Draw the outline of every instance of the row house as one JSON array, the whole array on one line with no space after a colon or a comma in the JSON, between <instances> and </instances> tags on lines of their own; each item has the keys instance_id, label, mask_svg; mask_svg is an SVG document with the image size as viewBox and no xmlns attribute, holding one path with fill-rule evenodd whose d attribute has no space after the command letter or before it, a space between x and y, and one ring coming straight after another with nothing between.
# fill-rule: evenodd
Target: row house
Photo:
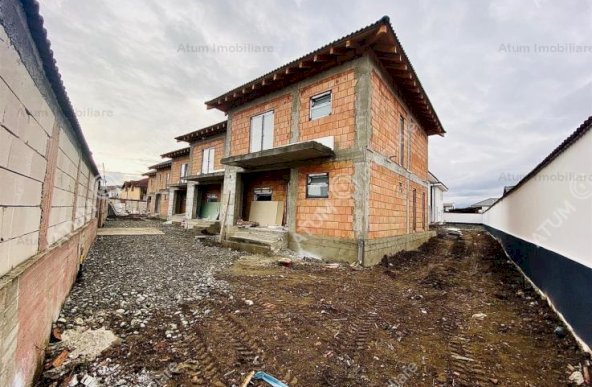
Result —
<instances>
[{"instance_id":1,"label":"row house","mask_svg":"<svg viewBox=\"0 0 592 387\"><path fill-rule=\"evenodd\" d=\"M373 24L338 40L207 102L207 107L225 112L228 120L176 137L190 146L161 155L170 160L165 168L151 167L149 198L151 211L165 218L190 224L205 221L221 222L221 241L228 246L258 251L272 251L287 247L303 255L374 265L385 255L417 247L429 238L429 210L428 137L445 132L412 66L386 16ZM157 182L165 169L167 178L164 184Z\"/></svg>"},{"instance_id":2,"label":"row house","mask_svg":"<svg viewBox=\"0 0 592 387\"><path fill-rule=\"evenodd\" d=\"M386 254L417 247L430 237L428 217L428 136L446 133L387 17L207 102L208 109L217 109L227 114L225 144L215 148L215 156L223 149L224 157L213 162L215 171L224 167L221 201L222 240L234 248L268 244L272 249L287 247L303 255L355 262L365 265L376 264ZM244 228L242 220L256 221L259 227ZM193 152L203 159L204 152Z\"/></svg>"},{"instance_id":3,"label":"row house","mask_svg":"<svg viewBox=\"0 0 592 387\"><path fill-rule=\"evenodd\" d=\"M171 161L169 160L150 166L150 171L144 174L144 175L148 177L147 200L148 212L151 216L166 219L168 212L168 185L170 180L171 170Z\"/></svg>"}]
</instances>

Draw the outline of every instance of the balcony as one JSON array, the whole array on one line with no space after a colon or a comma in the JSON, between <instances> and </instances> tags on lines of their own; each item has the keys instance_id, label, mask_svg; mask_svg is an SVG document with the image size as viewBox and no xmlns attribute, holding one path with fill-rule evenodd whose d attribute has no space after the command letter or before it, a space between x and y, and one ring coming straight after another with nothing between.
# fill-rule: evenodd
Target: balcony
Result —
<instances>
[{"instance_id":1,"label":"balcony","mask_svg":"<svg viewBox=\"0 0 592 387\"><path fill-rule=\"evenodd\" d=\"M306 141L251 153L223 158L220 163L227 165L241 167L248 170L269 169L280 169L294 167L301 165L311 160L317 160L328 159L335 156L335 154L332 148L317 141Z\"/></svg>"}]
</instances>

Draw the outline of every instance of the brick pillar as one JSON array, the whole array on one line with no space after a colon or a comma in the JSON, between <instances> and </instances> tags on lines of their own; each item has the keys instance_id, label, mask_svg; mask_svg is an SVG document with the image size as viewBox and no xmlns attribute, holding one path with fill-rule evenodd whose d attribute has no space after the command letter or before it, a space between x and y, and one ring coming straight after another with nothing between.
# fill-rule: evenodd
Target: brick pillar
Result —
<instances>
[{"instance_id":1,"label":"brick pillar","mask_svg":"<svg viewBox=\"0 0 592 387\"><path fill-rule=\"evenodd\" d=\"M191 219L193 218L196 185L198 185L194 182L188 181L187 184L186 209L185 207L185 219Z\"/></svg>"},{"instance_id":2,"label":"brick pillar","mask_svg":"<svg viewBox=\"0 0 592 387\"><path fill-rule=\"evenodd\" d=\"M170 187L169 190L169 197L167 215L167 219L169 220L172 218L174 210L175 197L175 193L177 189L174 187Z\"/></svg>"},{"instance_id":3,"label":"brick pillar","mask_svg":"<svg viewBox=\"0 0 592 387\"><path fill-rule=\"evenodd\" d=\"M51 208L54 185L55 174L57 166L57 161L59 145L59 134L60 130L58 125L56 122L53 127L51 137L48 139L46 156L47 160L46 172L43 184L41 206L41 219L39 235L39 252L48 248L48 236L49 220Z\"/></svg>"}]
</instances>

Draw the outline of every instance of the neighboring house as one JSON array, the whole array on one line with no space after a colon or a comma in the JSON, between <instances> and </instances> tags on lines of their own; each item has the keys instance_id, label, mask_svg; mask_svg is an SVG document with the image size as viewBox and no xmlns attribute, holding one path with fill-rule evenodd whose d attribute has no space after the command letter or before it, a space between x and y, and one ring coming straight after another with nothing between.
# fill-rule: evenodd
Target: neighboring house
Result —
<instances>
[{"instance_id":1,"label":"neighboring house","mask_svg":"<svg viewBox=\"0 0 592 387\"><path fill-rule=\"evenodd\" d=\"M166 213L166 217L169 219L176 215L184 215L186 211L187 195L187 177L189 173L190 147L175 150L161 155L162 158L171 158L170 173L167 180L167 187L169 195L168 202L168 207Z\"/></svg>"},{"instance_id":2,"label":"neighboring house","mask_svg":"<svg viewBox=\"0 0 592 387\"><path fill-rule=\"evenodd\" d=\"M447 186L443 183L434 175L430 172L428 172L429 192L429 205L430 223L444 223L444 203L443 199L444 193L448 190Z\"/></svg>"},{"instance_id":3,"label":"neighboring house","mask_svg":"<svg viewBox=\"0 0 592 387\"><path fill-rule=\"evenodd\" d=\"M473 204L468 207L468 208L480 213L485 211L491 207L498 199L499 198L489 198Z\"/></svg>"},{"instance_id":4,"label":"neighboring house","mask_svg":"<svg viewBox=\"0 0 592 387\"><path fill-rule=\"evenodd\" d=\"M146 195L148 186L148 178L144 178L146 179L125 181L122 186L121 191L119 198L125 200L133 200L142 201L146 199Z\"/></svg>"},{"instance_id":5,"label":"neighboring house","mask_svg":"<svg viewBox=\"0 0 592 387\"><path fill-rule=\"evenodd\" d=\"M169 197L168 185L170 180L172 162L168 160L149 167L152 171L147 173L148 177L147 204L149 215L165 219L167 218Z\"/></svg>"},{"instance_id":6,"label":"neighboring house","mask_svg":"<svg viewBox=\"0 0 592 387\"><path fill-rule=\"evenodd\" d=\"M188 171L185 176L187 194L185 209L185 219L205 219L214 221L219 218L221 195L224 178L224 166L220 161L224 156L225 150L227 121L219 123L176 137L176 141L183 141L190 144ZM183 187L171 186L170 191L171 197L176 197L183 191Z\"/></svg>"},{"instance_id":7,"label":"neighboring house","mask_svg":"<svg viewBox=\"0 0 592 387\"><path fill-rule=\"evenodd\" d=\"M378 263L384 255L419 246L429 238L428 221L428 137L445 133L428 97L386 16L373 24L338 40L207 102L208 108L214 108L228 114L225 156L220 163L226 165L222 197L222 233L226 244L236 246L252 240L256 245L266 238L285 241L285 245L301 254L370 265ZM255 221L264 227L249 230L248 234L236 226L240 219Z\"/></svg>"},{"instance_id":8,"label":"neighboring house","mask_svg":"<svg viewBox=\"0 0 592 387\"><path fill-rule=\"evenodd\" d=\"M51 329L77 276L78 271L95 239L99 216L97 203L104 204L104 200L98 198L99 174L58 70L37 1L1 0L0 5L0 116L0 256L0 386L33 386L35 374L41 372Z\"/></svg>"},{"instance_id":9,"label":"neighboring house","mask_svg":"<svg viewBox=\"0 0 592 387\"><path fill-rule=\"evenodd\" d=\"M592 300L592 144L592 115L514 187L483 214L483 222L489 232L499 239L509 256L542 293L545 297L589 351L592 346L592 326L591 322Z\"/></svg>"},{"instance_id":10,"label":"neighboring house","mask_svg":"<svg viewBox=\"0 0 592 387\"><path fill-rule=\"evenodd\" d=\"M454 203L450 202L446 202L448 203L443 203L443 206L444 212L448 212L455 209Z\"/></svg>"},{"instance_id":11,"label":"neighboring house","mask_svg":"<svg viewBox=\"0 0 592 387\"><path fill-rule=\"evenodd\" d=\"M119 198L119 197L121 193L121 187L115 185L105 186L105 192L108 198Z\"/></svg>"}]
</instances>

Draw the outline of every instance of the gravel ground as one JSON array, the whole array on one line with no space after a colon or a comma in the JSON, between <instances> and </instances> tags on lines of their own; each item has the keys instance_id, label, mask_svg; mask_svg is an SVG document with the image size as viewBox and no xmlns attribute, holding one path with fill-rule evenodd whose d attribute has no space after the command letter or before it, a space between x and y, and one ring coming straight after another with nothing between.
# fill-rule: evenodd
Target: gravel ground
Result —
<instances>
[{"instance_id":1,"label":"gravel ground","mask_svg":"<svg viewBox=\"0 0 592 387\"><path fill-rule=\"evenodd\" d=\"M554 313L516 269L495 240L479 229L464 230L462 238L434 237L417 251L401 252L384 260L382 266L364 269L347 265L332 265L295 259L290 267L278 266L277 257L248 256L219 247L198 243L190 232L154 221L112 221L108 227L160 227L166 235L146 236L99 236L85 264L84 272L65 305L59 327L79 331L63 337L85 337L85 345L72 345L76 350L97 353L100 343L111 342L111 330L117 337L116 342L92 361L66 360L63 365L51 365L63 353L64 341L49 347L42 386L75 386L71 378L93 387L88 375L105 386L239 386L250 370L263 370L286 382L290 387L309 386L548 386L575 385L588 371L588 360Z\"/></svg>"},{"instance_id":2,"label":"gravel ground","mask_svg":"<svg viewBox=\"0 0 592 387\"><path fill-rule=\"evenodd\" d=\"M113 330L117 336L123 339L144 334L144 331L165 328L163 337L170 341L179 339L179 326L195 324L195 319L208 310L195 309L190 313L182 313L178 305L198 301L209 297L211 293L224 294L228 293L228 283L213 278L215 273L229 266L241 254L226 248L206 246L197 241L194 235L178 227L164 226L158 220L114 220L107 222L106 227L155 227L163 230L166 235L130 236L99 236L84 263L82 272L65 303L58 322L61 328L70 329L78 327L96 329L103 327ZM72 364L75 374L96 373L106 385L150 385L167 376L129 370L118 365L116 360L98 358L92 363ZM54 371L45 375L56 377L63 372L73 372L65 367L60 372ZM39 385L51 385L53 380L46 377ZM50 348L48 358L57 350L62 348Z\"/></svg>"}]
</instances>

